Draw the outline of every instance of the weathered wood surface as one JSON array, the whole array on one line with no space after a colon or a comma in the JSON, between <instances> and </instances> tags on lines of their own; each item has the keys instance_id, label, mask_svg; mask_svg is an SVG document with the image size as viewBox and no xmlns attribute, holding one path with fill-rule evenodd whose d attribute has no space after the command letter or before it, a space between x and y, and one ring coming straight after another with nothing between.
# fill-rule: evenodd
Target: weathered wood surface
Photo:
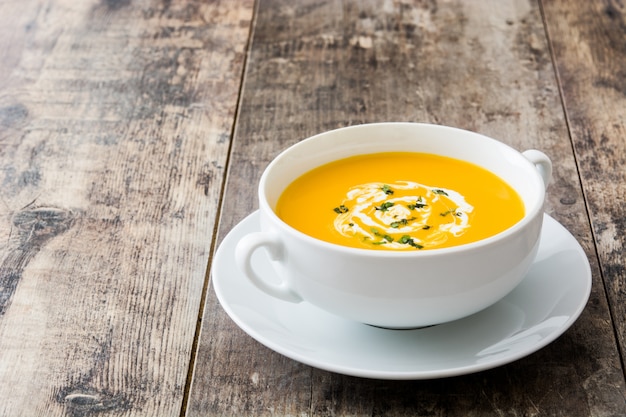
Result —
<instances>
[{"instance_id":1,"label":"weathered wood surface","mask_svg":"<svg viewBox=\"0 0 626 417\"><path fill-rule=\"evenodd\" d=\"M248 0L196 1L108 0L104 1L28 0L0 2L0 279L0 416L179 415L183 406L194 340L206 282L206 269L218 210L254 3Z\"/></svg>"},{"instance_id":2,"label":"weathered wood surface","mask_svg":"<svg viewBox=\"0 0 626 417\"><path fill-rule=\"evenodd\" d=\"M626 74L626 6L621 2L581 2L575 7L566 0L546 2L545 13L563 92L564 102L579 166L601 266L601 271L607 292L617 334L622 352L626 352L626 305L624 295L626 291Z\"/></svg>"},{"instance_id":3,"label":"weathered wood surface","mask_svg":"<svg viewBox=\"0 0 626 417\"><path fill-rule=\"evenodd\" d=\"M624 377L602 278L607 278L612 307L623 330L623 280L623 254L623 215L618 200L608 201L610 196L623 199L623 172L597 171L592 164L615 164L623 170L623 65L626 55L621 5L593 6L604 19L588 16L586 0L554 2L545 7L547 25L553 39L562 86L557 81L540 3L524 0L468 2L406 2L364 1L342 2L261 0L258 7L229 168L229 173L218 237L220 241L233 226L256 208L255 187L263 168L282 149L314 133L346 125L378 121L418 121L448 124L484 133L521 149L540 148L550 155L556 167L546 209L580 240L592 264L594 283L590 304L575 325L554 343L519 362L478 374L432 381L396 382L352 378L314 369L273 353L240 331L223 312L213 292L209 290L187 415L236 416L295 415L406 416L426 415L501 416L617 416L626 414ZM578 160L586 184L608 188L595 200L580 188ZM576 151L584 154L575 158L566 117L583 125L581 134L575 133ZM584 102L588 93L597 95L591 103L602 101L603 89L611 89L613 100L600 107ZM600 141L605 154L597 156L584 129L594 129L593 140ZM596 237L591 234L585 197L595 224ZM579 66L579 60L590 60L597 55L597 67ZM611 136L602 136L606 124L611 124ZM604 60L612 61L613 74L609 74ZM596 246L604 263L602 269L598 264ZM589 53L598 43L606 47ZM622 182L606 185L607 178ZM559 94L565 90L565 108Z\"/></svg>"},{"instance_id":4,"label":"weathered wood surface","mask_svg":"<svg viewBox=\"0 0 626 417\"><path fill-rule=\"evenodd\" d=\"M626 113L626 9L619 1L553 0L425 1L221 0L28 0L0 2L0 291L0 416L30 415L349 416L624 416L626 411L623 353L626 348L625 265ZM311 368L270 351L243 333L220 308L206 274L215 246L245 216L256 208L256 185L264 167L282 149L314 133L346 125L387 120L435 122L489 134L521 150L537 147L550 155L556 167L546 209L578 238L591 261L594 283L590 302L577 323L553 344L513 364L473 375L430 381L382 381L348 377ZM196 340L199 314L202 318L200 338Z\"/></svg>"}]
</instances>

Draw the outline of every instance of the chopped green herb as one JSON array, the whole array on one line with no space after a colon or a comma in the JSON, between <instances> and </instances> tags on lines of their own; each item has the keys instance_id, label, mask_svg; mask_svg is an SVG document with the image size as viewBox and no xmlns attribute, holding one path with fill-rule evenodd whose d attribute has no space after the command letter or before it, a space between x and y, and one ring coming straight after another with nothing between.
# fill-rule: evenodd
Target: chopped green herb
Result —
<instances>
[{"instance_id":1,"label":"chopped green herb","mask_svg":"<svg viewBox=\"0 0 626 417\"><path fill-rule=\"evenodd\" d=\"M394 204L393 202L386 202L382 204L379 207L375 207L376 209L384 212L388 211L389 208L395 205Z\"/></svg>"},{"instance_id":2,"label":"chopped green herb","mask_svg":"<svg viewBox=\"0 0 626 417\"><path fill-rule=\"evenodd\" d=\"M376 236L382 239L387 242L382 242L384 243L389 242L393 242L394 238L387 234L381 234L379 230L375 228L371 228L370 231Z\"/></svg>"},{"instance_id":3,"label":"chopped green herb","mask_svg":"<svg viewBox=\"0 0 626 417\"><path fill-rule=\"evenodd\" d=\"M458 215L455 209L453 209L440 213L440 216L444 217L450 214Z\"/></svg>"},{"instance_id":4,"label":"chopped green herb","mask_svg":"<svg viewBox=\"0 0 626 417\"><path fill-rule=\"evenodd\" d=\"M421 228L424 230L428 230L432 227L428 225L425 225Z\"/></svg>"},{"instance_id":5,"label":"chopped green herb","mask_svg":"<svg viewBox=\"0 0 626 417\"><path fill-rule=\"evenodd\" d=\"M354 226L354 223L349 223L349 226L352 227Z\"/></svg>"},{"instance_id":6,"label":"chopped green herb","mask_svg":"<svg viewBox=\"0 0 626 417\"><path fill-rule=\"evenodd\" d=\"M415 242L413 238L412 238L408 235L404 235L400 238L399 242L403 244L407 244L413 247L418 249L422 249L423 247L423 245L421 245Z\"/></svg>"},{"instance_id":7,"label":"chopped green herb","mask_svg":"<svg viewBox=\"0 0 626 417\"><path fill-rule=\"evenodd\" d=\"M418 209L420 209L428 206L426 205L428 204L423 203L423 198L420 196L419 196L414 204L410 204L406 206L411 210Z\"/></svg>"},{"instance_id":8,"label":"chopped green herb","mask_svg":"<svg viewBox=\"0 0 626 417\"><path fill-rule=\"evenodd\" d=\"M436 194L448 196L448 195L444 190L440 189L433 189L432 192Z\"/></svg>"},{"instance_id":9,"label":"chopped green herb","mask_svg":"<svg viewBox=\"0 0 626 417\"><path fill-rule=\"evenodd\" d=\"M340 205L340 206L334 208L333 210L338 214L346 213L350 210L344 205Z\"/></svg>"},{"instance_id":10,"label":"chopped green herb","mask_svg":"<svg viewBox=\"0 0 626 417\"><path fill-rule=\"evenodd\" d=\"M389 185L385 184L380 188L385 194L390 195L394 194L394 192L390 187Z\"/></svg>"},{"instance_id":11,"label":"chopped green herb","mask_svg":"<svg viewBox=\"0 0 626 417\"><path fill-rule=\"evenodd\" d=\"M398 220L400 221L395 221L390 224L390 227L394 228L398 228L398 227L407 225L409 222L410 221L415 220L415 218L413 216L412 218L404 219Z\"/></svg>"},{"instance_id":12,"label":"chopped green herb","mask_svg":"<svg viewBox=\"0 0 626 417\"><path fill-rule=\"evenodd\" d=\"M374 242L371 243L375 245L380 245L393 242L394 239L391 236L387 235L383 235L382 238L382 240Z\"/></svg>"}]
</instances>

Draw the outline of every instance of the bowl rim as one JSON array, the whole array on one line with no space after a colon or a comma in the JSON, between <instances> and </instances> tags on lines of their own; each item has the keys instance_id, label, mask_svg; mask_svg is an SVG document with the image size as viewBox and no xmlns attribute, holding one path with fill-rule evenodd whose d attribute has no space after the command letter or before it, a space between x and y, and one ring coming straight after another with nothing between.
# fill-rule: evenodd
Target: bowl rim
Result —
<instances>
[{"instance_id":1,"label":"bowl rim","mask_svg":"<svg viewBox=\"0 0 626 417\"><path fill-rule=\"evenodd\" d=\"M525 227L534 222L538 216L543 216L543 212L546 190L541 177L534 165L518 151L507 144L479 133L454 127L436 124L409 122L377 122L348 126L326 131L304 139L284 149L264 169L257 188L260 209L261 213L268 215L274 224L289 235L326 250L351 255L387 258L405 258L446 256L450 254L465 253L480 249L506 240L524 232ZM521 164L528 166L530 172L534 172L535 180L538 184L539 195L536 204L526 211L523 218L503 231L479 240L449 247L410 251L397 251L351 247L325 241L307 234L298 230L282 220L270 205L265 191L269 174L273 168L284 158L298 149L319 138L342 131L354 129L391 126L406 125L416 128L425 127L435 129L452 130L458 133L469 134L513 152L520 157ZM353 155L361 155L357 153Z\"/></svg>"}]
</instances>

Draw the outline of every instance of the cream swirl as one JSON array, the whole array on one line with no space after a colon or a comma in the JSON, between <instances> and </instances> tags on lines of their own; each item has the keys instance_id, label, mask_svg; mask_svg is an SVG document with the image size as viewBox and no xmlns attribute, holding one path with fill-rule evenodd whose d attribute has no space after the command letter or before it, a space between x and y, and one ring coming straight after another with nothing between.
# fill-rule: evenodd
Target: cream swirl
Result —
<instances>
[{"instance_id":1,"label":"cream swirl","mask_svg":"<svg viewBox=\"0 0 626 417\"><path fill-rule=\"evenodd\" d=\"M392 184L378 183L369 183L352 187L347 193L346 199L335 210L338 214L334 222L335 229L344 236L358 238L373 245L383 245L387 249L402 249L435 247L445 242L451 237L460 236L470 227L470 215L474 210L473 206L466 202L464 196L453 190L423 185L415 182L400 181Z\"/></svg>"}]
</instances>

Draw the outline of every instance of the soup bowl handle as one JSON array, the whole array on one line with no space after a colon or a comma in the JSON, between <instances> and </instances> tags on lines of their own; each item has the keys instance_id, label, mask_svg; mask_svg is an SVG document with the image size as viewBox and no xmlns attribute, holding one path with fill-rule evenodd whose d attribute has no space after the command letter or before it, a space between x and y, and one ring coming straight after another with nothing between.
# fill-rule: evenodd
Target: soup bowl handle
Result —
<instances>
[{"instance_id":1,"label":"soup bowl handle","mask_svg":"<svg viewBox=\"0 0 626 417\"><path fill-rule=\"evenodd\" d=\"M260 232L247 234L238 242L235 251L235 257L237 265L240 269L255 287L269 295L285 301L298 303L304 300L290 287L288 282L281 277L282 281L280 284L270 283L258 274L252 266L251 262L253 253L260 248L265 248L271 260L280 261L284 258L284 252L283 245L277 235L272 233Z\"/></svg>"},{"instance_id":2,"label":"soup bowl handle","mask_svg":"<svg viewBox=\"0 0 626 417\"><path fill-rule=\"evenodd\" d=\"M527 158L531 163L535 164L538 171L543 180L546 189L552 177L552 165L551 161L547 155L540 151L531 149L526 151L522 152L523 156Z\"/></svg>"}]
</instances>

